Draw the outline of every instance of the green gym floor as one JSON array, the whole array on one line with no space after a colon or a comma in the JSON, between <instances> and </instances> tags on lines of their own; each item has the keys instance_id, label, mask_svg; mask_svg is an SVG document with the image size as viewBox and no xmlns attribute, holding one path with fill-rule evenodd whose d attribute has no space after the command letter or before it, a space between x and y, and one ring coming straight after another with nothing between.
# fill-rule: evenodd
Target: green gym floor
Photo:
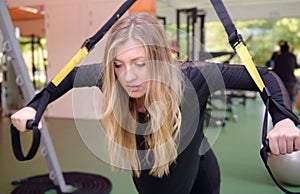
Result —
<instances>
[{"instance_id":1,"label":"green gym floor","mask_svg":"<svg viewBox=\"0 0 300 194\"><path fill-rule=\"evenodd\" d=\"M265 168L260 158L259 154L263 108L262 102L258 99L247 99L246 106L239 105L235 107L235 112L238 116L238 122L229 121L221 131L221 133L213 144L213 148L217 156L221 170L221 194L278 194L282 193L272 181ZM109 178L112 183L112 190L111 194L136 194L135 188L128 171L120 172L111 172L110 166L99 159L89 151L81 139L79 134L72 119L54 119L46 119L50 134L63 172L82 172L98 174ZM15 159L12 150L9 130L10 122L9 118L1 118L0 142L0 194L9 194L15 187L11 185L11 181L49 173L45 159L39 152L32 161L20 162ZM295 191L300 191L300 187L287 187ZM212 128L208 133L215 133Z\"/></svg>"}]
</instances>

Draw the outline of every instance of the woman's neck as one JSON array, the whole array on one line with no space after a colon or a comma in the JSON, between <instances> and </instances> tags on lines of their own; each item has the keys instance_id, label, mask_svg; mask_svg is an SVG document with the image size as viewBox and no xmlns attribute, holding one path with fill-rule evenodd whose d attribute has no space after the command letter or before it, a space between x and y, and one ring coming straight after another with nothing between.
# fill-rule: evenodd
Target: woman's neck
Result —
<instances>
[{"instance_id":1,"label":"woman's neck","mask_svg":"<svg viewBox=\"0 0 300 194\"><path fill-rule=\"evenodd\" d=\"M146 110L144 104L144 98L137 98L139 99L135 99L136 107L138 112L145 113L146 113Z\"/></svg>"}]
</instances>

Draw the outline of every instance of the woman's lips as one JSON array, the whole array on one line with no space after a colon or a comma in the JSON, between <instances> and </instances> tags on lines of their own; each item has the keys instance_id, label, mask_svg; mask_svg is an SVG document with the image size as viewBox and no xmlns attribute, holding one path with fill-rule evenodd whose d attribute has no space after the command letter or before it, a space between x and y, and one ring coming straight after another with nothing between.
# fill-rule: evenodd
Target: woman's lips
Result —
<instances>
[{"instance_id":1,"label":"woman's lips","mask_svg":"<svg viewBox=\"0 0 300 194\"><path fill-rule=\"evenodd\" d=\"M136 85L132 86L127 86L129 92L137 92L139 90L140 86Z\"/></svg>"}]
</instances>

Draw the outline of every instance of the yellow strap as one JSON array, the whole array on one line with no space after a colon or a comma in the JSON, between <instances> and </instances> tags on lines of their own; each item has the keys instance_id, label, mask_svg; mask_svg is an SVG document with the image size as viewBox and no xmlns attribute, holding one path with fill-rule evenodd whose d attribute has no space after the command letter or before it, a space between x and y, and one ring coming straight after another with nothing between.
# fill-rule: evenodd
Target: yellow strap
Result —
<instances>
[{"instance_id":1,"label":"yellow strap","mask_svg":"<svg viewBox=\"0 0 300 194\"><path fill-rule=\"evenodd\" d=\"M236 47L236 51L240 58L241 58L242 62L245 66L252 78L258 87L261 92L263 91L264 87L265 87L263 82L258 72L250 54L249 53L247 47L243 44L241 44Z\"/></svg>"},{"instance_id":2,"label":"yellow strap","mask_svg":"<svg viewBox=\"0 0 300 194\"><path fill-rule=\"evenodd\" d=\"M76 54L67 64L55 77L51 82L57 87L61 82L75 67L88 53L88 50L84 47L85 48L81 48Z\"/></svg>"}]
</instances>

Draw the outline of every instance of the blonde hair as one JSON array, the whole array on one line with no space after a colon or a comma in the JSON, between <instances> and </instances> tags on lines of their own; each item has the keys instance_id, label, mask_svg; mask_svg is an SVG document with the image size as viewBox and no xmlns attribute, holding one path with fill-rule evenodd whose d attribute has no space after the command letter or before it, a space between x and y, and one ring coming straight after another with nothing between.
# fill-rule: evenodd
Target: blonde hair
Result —
<instances>
[{"instance_id":1,"label":"blonde hair","mask_svg":"<svg viewBox=\"0 0 300 194\"><path fill-rule=\"evenodd\" d=\"M144 13L136 13L130 15L116 23L112 28L107 41L103 60L104 66L102 76L103 88L102 86L103 97L102 104L103 116L101 122L105 129L109 138L108 144L108 148L110 152L110 158L112 163L121 162L122 166L129 165L135 175L139 177L141 168L146 164L151 167L150 174L157 177L161 177L166 174L169 174L169 165L176 161L181 120L180 104L184 88L183 79L177 65L172 57L168 41L165 32L153 17ZM124 43L129 40L134 40L139 42L144 47L147 59L147 66L150 78L144 99L144 106L150 117L143 135L145 142L146 153L141 158L136 144L137 122L137 108L135 99L131 99L118 82L114 72L114 59L116 56L116 50L119 45ZM128 108L130 113L128 115Z\"/></svg>"}]
</instances>

